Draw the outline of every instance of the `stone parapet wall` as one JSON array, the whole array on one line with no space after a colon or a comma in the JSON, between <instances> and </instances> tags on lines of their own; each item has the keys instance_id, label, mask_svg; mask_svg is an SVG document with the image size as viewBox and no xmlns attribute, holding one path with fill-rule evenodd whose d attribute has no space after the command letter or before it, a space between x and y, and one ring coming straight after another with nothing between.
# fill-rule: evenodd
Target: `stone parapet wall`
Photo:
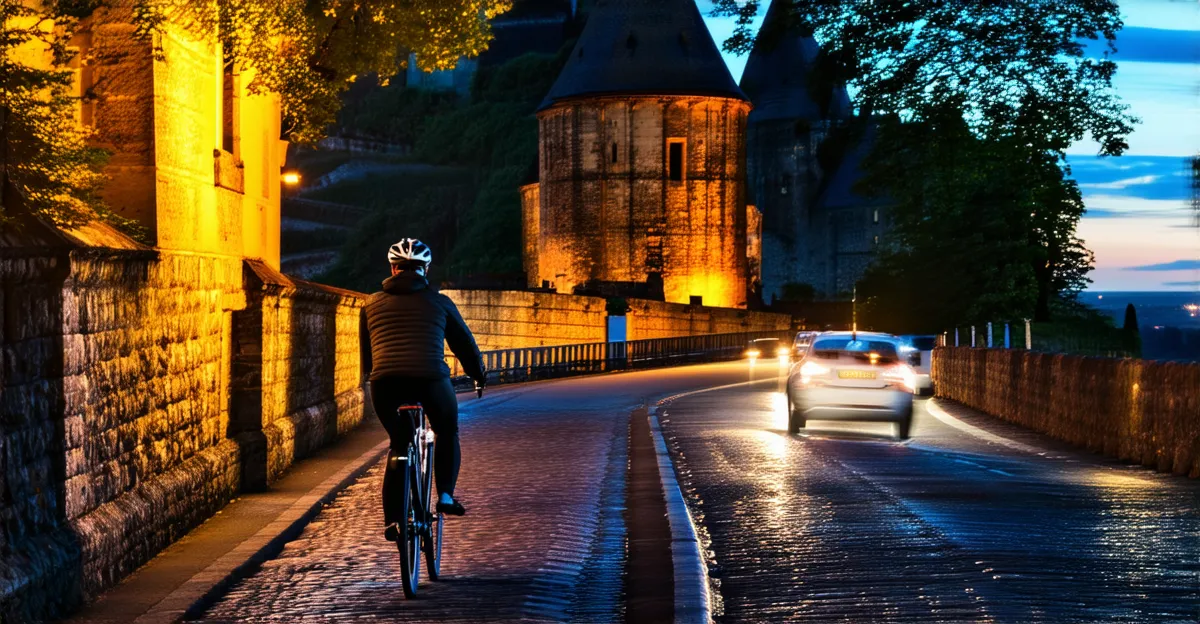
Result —
<instances>
[{"instance_id":1,"label":"stone parapet wall","mask_svg":"<svg viewBox=\"0 0 1200 624\"><path fill-rule=\"evenodd\" d=\"M363 417L358 334L360 295L286 278L260 262L231 257L157 251L66 247L40 250L0 249L0 529L0 622L52 619L117 581L210 516L248 485L265 486L293 463L359 423ZM257 393L255 411L247 411L246 400Z\"/></svg>"},{"instance_id":2,"label":"stone parapet wall","mask_svg":"<svg viewBox=\"0 0 1200 624\"><path fill-rule=\"evenodd\" d=\"M934 350L933 379L937 395L1090 450L1176 474L1200 478L1200 364L1169 363L1132 359L1096 358L1039 353L1017 350L951 347Z\"/></svg>"},{"instance_id":3,"label":"stone parapet wall","mask_svg":"<svg viewBox=\"0 0 1200 624\"><path fill-rule=\"evenodd\" d=\"M627 340L635 340L713 334L735 333L757 331L789 330L791 326L791 317L783 314L751 311L733 308L720 308L640 300L629 300Z\"/></svg>"},{"instance_id":4,"label":"stone parapet wall","mask_svg":"<svg viewBox=\"0 0 1200 624\"><path fill-rule=\"evenodd\" d=\"M607 300L603 298L560 294L510 291L445 290L444 294L454 300L483 351L528 347L605 342L606 336ZM627 315L627 339L631 340L754 331L787 330L791 324L791 316L729 308L719 308L630 299Z\"/></svg>"},{"instance_id":5,"label":"stone parapet wall","mask_svg":"<svg viewBox=\"0 0 1200 624\"><path fill-rule=\"evenodd\" d=\"M455 303L482 351L539 346L604 342L606 330L606 300L600 298L518 291L444 290L445 294Z\"/></svg>"}]
</instances>

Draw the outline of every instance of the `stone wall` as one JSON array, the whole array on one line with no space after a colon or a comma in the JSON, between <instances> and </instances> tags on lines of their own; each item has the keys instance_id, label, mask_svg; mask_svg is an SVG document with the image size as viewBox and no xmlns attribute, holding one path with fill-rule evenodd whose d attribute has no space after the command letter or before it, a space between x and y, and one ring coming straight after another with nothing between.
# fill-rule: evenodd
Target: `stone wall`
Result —
<instances>
[{"instance_id":1,"label":"stone wall","mask_svg":"<svg viewBox=\"0 0 1200 624\"><path fill-rule=\"evenodd\" d=\"M606 338L606 300L600 298L516 291L444 290L444 294L454 301L483 351L526 347L604 342Z\"/></svg>"},{"instance_id":2,"label":"stone wall","mask_svg":"<svg viewBox=\"0 0 1200 624\"><path fill-rule=\"evenodd\" d=\"M287 279L258 262L229 257L129 249L73 248L36 250L0 248L0 532L0 621L38 620L59 614L116 582L221 508L246 484L264 486L299 459L359 422L363 416L358 347L358 295ZM247 415L246 400L256 393L260 416L255 429Z\"/></svg>"},{"instance_id":3,"label":"stone wall","mask_svg":"<svg viewBox=\"0 0 1200 624\"><path fill-rule=\"evenodd\" d=\"M363 395L361 387L361 357L359 349L359 321L363 295L284 276L259 261L246 262L246 284L249 295L248 315L257 315L256 321L247 325L258 332L258 343L237 342L235 358L245 364L246 347L258 354L261 375L258 387L239 385L242 396L252 402L251 412L260 416L257 422L242 423L239 433L248 431L252 448L266 448L266 456L247 464L243 486L252 489L264 487L283 473L293 463L358 425L363 417ZM264 469L260 472L250 468L260 461ZM235 403L235 412L245 406Z\"/></svg>"},{"instance_id":4,"label":"stone wall","mask_svg":"<svg viewBox=\"0 0 1200 624\"><path fill-rule=\"evenodd\" d=\"M602 342L606 340L607 299L562 294L506 291L445 290L445 294L454 301L474 334L482 350L488 350ZM729 308L697 306L642 300L628 300L627 339L632 340L734 332L785 330L791 327L791 316Z\"/></svg>"},{"instance_id":5,"label":"stone wall","mask_svg":"<svg viewBox=\"0 0 1200 624\"><path fill-rule=\"evenodd\" d=\"M758 331L788 330L791 326L791 317L787 315L730 308L721 308L639 300L629 300L627 340L636 340L708 334L736 333Z\"/></svg>"},{"instance_id":6,"label":"stone wall","mask_svg":"<svg viewBox=\"0 0 1200 624\"><path fill-rule=\"evenodd\" d=\"M949 398L1002 419L1109 456L1146 465L1165 472L1200 478L1200 364L1169 363L1132 359L1098 358L1049 354L1016 350L951 347L934 350L933 379L938 396Z\"/></svg>"}]
</instances>

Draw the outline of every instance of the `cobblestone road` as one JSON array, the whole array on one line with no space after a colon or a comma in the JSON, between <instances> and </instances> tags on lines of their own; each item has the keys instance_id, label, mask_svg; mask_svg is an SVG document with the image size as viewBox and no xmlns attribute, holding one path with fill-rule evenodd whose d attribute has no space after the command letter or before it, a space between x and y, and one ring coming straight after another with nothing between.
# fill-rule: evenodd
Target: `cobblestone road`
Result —
<instances>
[{"instance_id":1,"label":"cobblestone road","mask_svg":"<svg viewBox=\"0 0 1200 624\"><path fill-rule=\"evenodd\" d=\"M693 389L747 380L744 364L722 364L575 379L498 389L481 400L463 400L461 429L464 461L458 492L468 507L468 517L447 522L442 582L422 584L418 599L405 601L400 587L398 558L394 545L382 539L379 493L383 474L378 465L336 499L275 559L235 586L199 619L204 622L263 621L298 622L384 621L431 622L554 621L610 622L622 620L622 571L625 547L623 512L629 411L643 401Z\"/></svg>"},{"instance_id":2,"label":"cobblestone road","mask_svg":"<svg viewBox=\"0 0 1200 624\"><path fill-rule=\"evenodd\" d=\"M683 398L664 407L664 428L699 524L711 541L712 567L722 601L720 622L1200 622L1200 483L1106 461L1068 449L1042 437L938 402L938 406L986 433L969 434L931 415L928 403L918 405L912 440L901 444L890 439L890 425L810 422L810 429L798 436L787 435L784 400L775 387L731 388Z\"/></svg>"}]
</instances>

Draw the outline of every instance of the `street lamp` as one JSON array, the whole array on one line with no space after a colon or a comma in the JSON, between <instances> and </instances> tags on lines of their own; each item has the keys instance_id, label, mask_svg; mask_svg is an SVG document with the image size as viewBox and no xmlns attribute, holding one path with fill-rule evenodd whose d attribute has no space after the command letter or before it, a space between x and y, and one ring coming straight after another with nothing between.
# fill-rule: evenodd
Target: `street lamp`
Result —
<instances>
[{"instance_id":1,"label":"street lamp","mask_svg":"<svg viewBox=\"0 0 1200 624\"><path fill-rule=\"evenodd\" d=\"M281 181L284 185L294 187L299 185L302 179L300 174L298 171L290 170L291 171L286 171L281 174Z\"/></svg>"}]
</instances>

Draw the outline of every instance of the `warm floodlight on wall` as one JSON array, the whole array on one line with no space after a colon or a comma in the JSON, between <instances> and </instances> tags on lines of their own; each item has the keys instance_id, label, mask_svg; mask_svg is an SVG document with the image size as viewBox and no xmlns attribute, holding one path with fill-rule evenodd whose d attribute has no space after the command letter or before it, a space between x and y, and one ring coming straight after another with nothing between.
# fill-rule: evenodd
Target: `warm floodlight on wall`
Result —
<instances>
[{"instance_id":1,"label":"warm floodlight on wall","mask_svg":"<svg viewBox=\"0 0 1200 624\"><path fill-rule=\"evenodd\" d=\"M286 171L281 174L281 180L284 185L291 186L296 186L300 184L301 180L301 176L299 172L293 171Z\"/></svg>"}]
</instances>

